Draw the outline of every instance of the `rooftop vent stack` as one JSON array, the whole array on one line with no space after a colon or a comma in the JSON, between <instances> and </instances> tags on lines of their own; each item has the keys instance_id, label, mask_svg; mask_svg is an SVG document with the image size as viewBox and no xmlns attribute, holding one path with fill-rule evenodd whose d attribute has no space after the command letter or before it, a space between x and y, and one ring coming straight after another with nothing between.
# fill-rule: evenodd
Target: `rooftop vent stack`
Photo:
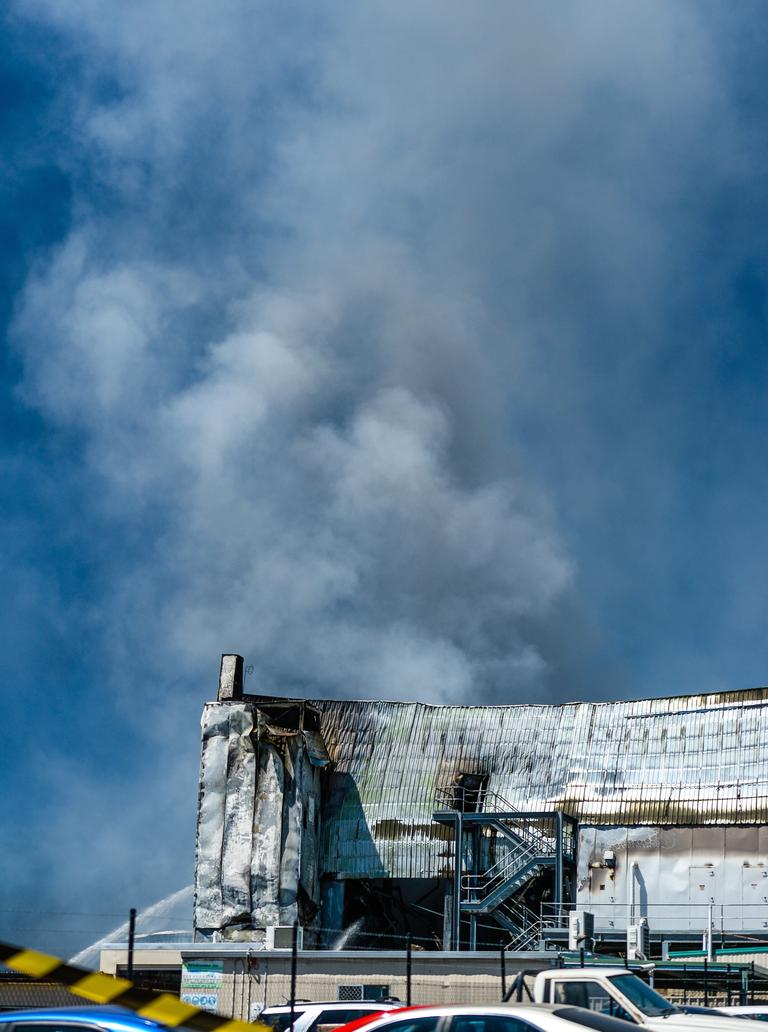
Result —
<instances>
[{"instance_id":1,"label":"rooftop vent stack","mask_svg":"<svg viewBox=\"0 0 768 1032\"><path fill-rule=\"evenodd\" d=\"M222 654L219 680L218 701L235 700L241 700L243 696L243 657L236 654Z\"/></svg>"}]
</instances>

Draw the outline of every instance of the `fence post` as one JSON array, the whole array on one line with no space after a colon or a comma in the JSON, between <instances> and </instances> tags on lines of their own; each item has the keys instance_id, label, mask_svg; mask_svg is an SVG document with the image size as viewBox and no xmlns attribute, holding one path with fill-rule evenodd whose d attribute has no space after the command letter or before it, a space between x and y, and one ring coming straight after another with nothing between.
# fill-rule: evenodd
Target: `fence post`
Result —
<instances>
[{"instance_id":1,"label":"fence post","mask_svg":"<svg viewBox=\"0 0 768 1032\"><path fill-rule=\"evenodd\" d=\"M291 962L290 993L290 1007L291 1029L293 1028L295 1017L296 990L297 970L298 936L298 919L293 924Z\"/></svg>"},{"instance_id":2,"label":"fence post","mask_svg":"<svg viewBox=\"0 0 768 1032\"><path fill-rule=\"evenodd\" d=\"M705 956L703 963L704 973L704 1006L708 1006L709 1002L708 985L708 960Z\"/></svg>"},{"instance_id":3,"label":"fence post","mask_svg":"<svg viewBox=\"0 0 768 1032\"><path fill-rule=\"evenodd\" d=\"M406 1005L410 1007L412 1004L412 933L408 932L406 938Z\"/></svg>"},{"instance_id":4,"label":"fence post","mask_svg":"<svg viewBox=\"0 0 768 1032\"><path fill-rule=\"evenodd\" d=\"M731 966L729 962L726 967L726 974L727 996L727 1003L730 1007L732 1001L731 984Z\"/></svg>"},{"instance_id":5,"label":"fence post","mask_svg":"<svg viewBox=\"0 0 768 1032\"><path fill-rule=\"evenodd\" d=\"M750 1003L754 1003L755 979L755 961L752 959L751 966L750 989Z\"/></svg>"},{"instance_id":6,"label":"fence post","mask_svg":"<svg viewBox=\"0 0 768 1032\"><path fill-rule=\"evenodd\" d=\"M501 999L504 1003L506 996L506 958L504 945L502 943L500 950L500 962L501 984Z\"/></svg>"},{"instance_id":7,"label":"fence post","mask_svg":"<svg viewBox=\"0 0 768 1032\"><path fill-rule=\"evenodd\" d=\"M134 972L134 950L135 938L136 908L130 908L129 915L128 947L127 968L127 979L133 982Z\"/></svg>"},{"instance_id":8,"label":"fence post","mask_svg":"<svg viewBox=\"0 0 768 1032\"><path fill-rule=\"evenodd\" d=\"M584 968L585 965L584 960L584 948L583 945L580 949L580 968Z\"/></svg>"}]
</instances>

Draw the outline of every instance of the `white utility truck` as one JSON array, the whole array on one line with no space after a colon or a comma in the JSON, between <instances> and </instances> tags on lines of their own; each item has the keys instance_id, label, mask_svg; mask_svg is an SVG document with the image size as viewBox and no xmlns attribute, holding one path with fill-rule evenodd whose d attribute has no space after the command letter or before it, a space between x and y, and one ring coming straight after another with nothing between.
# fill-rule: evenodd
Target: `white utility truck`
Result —
<instances>
[{"instance_id":1,"label":"white utility truck","mask_svg":"<svg viewBox=\"0 0 768 1032\"><path fill-rule=\"evenodd\" d=\"M533 983L532 995L535 1002L541 1003L578 1006L623 1019L646 1027L654 1032L673 1032L678 1026L690 1030L697 1027L703 1032L744 1032L744 1019L717 1014L685 1013L667 1000L636 975L624 968L597 965L580 968L547 969L536 974Z\"/></svg>"}]
</instances>

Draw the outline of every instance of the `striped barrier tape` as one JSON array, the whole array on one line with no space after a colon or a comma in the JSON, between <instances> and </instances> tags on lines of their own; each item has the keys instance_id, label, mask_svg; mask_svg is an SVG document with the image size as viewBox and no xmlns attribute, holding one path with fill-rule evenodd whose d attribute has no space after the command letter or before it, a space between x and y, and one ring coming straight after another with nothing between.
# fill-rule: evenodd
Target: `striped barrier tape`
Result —
<instances>
[{"instance_id":1,"label":"striped barrier tape","mask_svg":"<svg viewBox=\"0 0 768 1032\"><path fill-rule=\"evenodd\" d=\"M96 1003L123 1006L143 1017L172 1028L181 1026L201 1032L273 1032L270 1026L263 1023L250 1023L217 1015L185 1003L173 994L140 988L129 980L92 971L72 965L57 957L33 950L0 942L0 963L13 971L33 979L57 983L67 988L69 992Z\"/></svg>"}]
</instances>

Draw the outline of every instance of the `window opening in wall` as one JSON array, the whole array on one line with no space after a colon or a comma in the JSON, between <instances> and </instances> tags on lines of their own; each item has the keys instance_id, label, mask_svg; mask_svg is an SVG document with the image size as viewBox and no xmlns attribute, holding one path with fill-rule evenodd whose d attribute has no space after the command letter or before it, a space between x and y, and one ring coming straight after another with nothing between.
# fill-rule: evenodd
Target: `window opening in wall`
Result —
<instances>
[{"instance_id":1,"label":"window opening in wall","mask_svg":"<svg viewBox=\"0 0 768 1032\"><path fill-rule=\"evenodd\" d=\"M338 986L337 991L337 999L340 1001L369 1001L374 1002L390 998L390 986L381 984L368 985L354 984L343 984Z\"/></svg>"},{"instance_id":2,"label":"window opening in wall","mask_svg":"<svg viewBox=\"0 0 768 1032\"><path fill-rule=\"evenodd\" d=\"M490 776L486 773L475 773L461 772L456 775L452 788L454 795L453 808L465 812L479 812L482 808Z\"/></svg>"}]
</instances>

